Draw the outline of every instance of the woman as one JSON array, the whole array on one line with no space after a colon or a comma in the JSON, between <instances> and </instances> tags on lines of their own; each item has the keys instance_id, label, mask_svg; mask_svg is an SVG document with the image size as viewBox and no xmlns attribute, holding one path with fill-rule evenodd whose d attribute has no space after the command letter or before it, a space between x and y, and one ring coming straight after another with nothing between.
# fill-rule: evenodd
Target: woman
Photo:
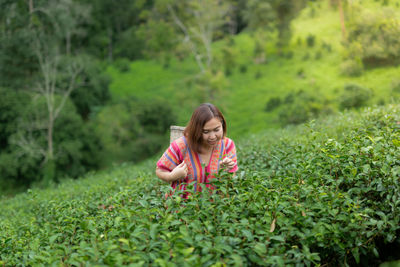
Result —
<instances>
[{"instance_id":1,"label":"woman","mask_svg":"<svg viewBox=\"0 0 400 267\"><path fill-rule=\"evenodd\" d=\"M201 191L200 183L205 183L207 188L214 189L208 182L215 177L221 167L234 174L238 170L235 143L232 140L226 137L226 122L221 112L212 104L206 103L200 105L193 113L191 118L181 137L174 141L162 156L157 163L156 175L161 179L170 183L174 189L179 188L181 191L186 189L186 183L194 182L194 191ZM187 193L183 196L187 199Z\"/></svg>"}]
</instances>

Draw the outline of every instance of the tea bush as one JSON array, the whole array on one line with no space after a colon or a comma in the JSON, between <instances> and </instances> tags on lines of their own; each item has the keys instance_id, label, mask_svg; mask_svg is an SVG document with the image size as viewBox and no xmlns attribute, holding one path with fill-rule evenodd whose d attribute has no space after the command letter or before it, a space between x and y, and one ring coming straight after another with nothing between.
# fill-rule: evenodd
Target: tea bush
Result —
<instances>
[{"instance_id":1,"label":"tea bush","mask_svg":"<svg viewBox=\"0 0 400 267\"><path fill-rule=\"evenodd\" d=\"M170 188L153 177L155 159L136 166L122 166L110 171L91 175L79 181L67 181L54 189L34 190L0 202L0 266L80 266L84 265L185 266L258 266L365 265L376 265L385 260L383 246L394 246L400 242L400 105L365 110L361 113L348 113L339 117L331 117L319 122L247 138L238 144L240 170L234 178L222 171L214 183L218 190L210 195L205 189L200 193L193 193L188 200L182 199L179 192L165 200L164 195Z\"/></svg>"}]
</instances>

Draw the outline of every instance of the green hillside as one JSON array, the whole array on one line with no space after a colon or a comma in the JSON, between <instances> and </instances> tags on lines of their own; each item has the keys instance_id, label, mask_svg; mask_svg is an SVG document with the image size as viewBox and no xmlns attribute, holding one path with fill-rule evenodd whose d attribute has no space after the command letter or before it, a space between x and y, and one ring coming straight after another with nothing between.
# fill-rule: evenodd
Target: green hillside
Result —
<instances>
[{"instance_id":1,"label":"green hillside","mask_svg":"<svg viewBox=\"0 0 400 267\"><path fill-rule=\"evenodd\" d=\"M93 173L76 181L65 181L56 188L30 190L13 198L0 200L0 266L168 266L239 266L262 265L295 266L326 265L376 265L383 261L399 259L396 253L400 246L400 156L400 105L389 105L384 107L363 109L360 113L352 112L291 128L266 132L238 140L238 154L240 170L232 180L226 172L214 181L219 190L213 194L195 194L187 201L181 199L178 193L166 200L163 193L168 191L168 186L160 182L153 173L156 157L136 166L125 165L99 173Z\"/></svg>"},{"instance_id":2,"label":"green hillside","mask_svg":"<svg viewBox=\"0 0 400 267\"><path fill-rule=\"evenodd\" d=\"M272 111L266 112L265 108L267 103L271 98L278 97L283 100L290 94L296 98L296 92L301 91L318 98L319 105L318 109L323 109L324 105L328 107L327 112L336 112L339 107L339 98L342 94L345 86L349 84L354 84L371 89L373 95L368 101L367 105L390 103L394 101L394 96L392 91L394 82L399 80L400 67L390 66L365 70L361 76L353 77L342 75L340 67L343 60L344 49L341 43L341 34L339 12L330 6L328 1L317 1L308 5L292 23L292 40L288 47L279 56L274 45L276 38L273 34L266 38L265 53L266 63L254 64L254 49L257 38L254 33L244 31L230 40L223 40L215 43L214 48L217 60L222 57L223 51L227 46L234 57L233 67L230 74L226 76L226 83L222 98L214 104L221 107L230 124L230 136L237 138L246 133L254 133L265 129L282 127L282 121L279 115L286 112L287 106L282 104ZM168 68L163 68L162 64L152 61L135 61L130 64L130 70L122 73L115 68L109 68L109 72L113 78L111 89L113 97L118 99L130 96L134 96L145 101L151 101L154 97L162 99L172 104L178 116L178 124L184 125L190 117L191 111L199 103L191 97L190 89L186 83L188 79L196 74L198 70L194 60L188 58L184 61L172 60ZM363 8L367 10L382 9L382 4L375 1L363 2ZM393 3L392 8L400 13L399 7ZM312 45L307 43L312 39Z\"/></svg>"}]
</instances>

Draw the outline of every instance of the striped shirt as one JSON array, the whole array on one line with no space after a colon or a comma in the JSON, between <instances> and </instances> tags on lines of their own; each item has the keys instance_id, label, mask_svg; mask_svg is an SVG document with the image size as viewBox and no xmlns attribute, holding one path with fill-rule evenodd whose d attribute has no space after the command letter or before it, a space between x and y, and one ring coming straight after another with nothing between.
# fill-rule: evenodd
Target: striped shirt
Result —
<instances>
[{"instance_id":1,"label":"striped shirt","mask_svg":"<svg viewBox=\"0 0 400 267\"><path fill-rule=\"evenodd\" d=\"M172 189L186 190L186 183L190 183L194 182L194 191L201 191L200 183L206 183L206 188L214 189L212 185L208 184L209 181L215 177L219 170L221 161L226 157L231 158L236 164L229 172L233 173L238 170L235 144L232 140L226 137L222 138L214 148L209 162L207 166L202 165L199 154L189 148L186 137L183 136L171 143L169 147L161 157L157 163L158 168L168 171L172 171L177 166L184 161L188 168L188 175L183 180L171 182ZM185 198L187 198L187 194L184 194Z\"/></svg>"}]
</instances>

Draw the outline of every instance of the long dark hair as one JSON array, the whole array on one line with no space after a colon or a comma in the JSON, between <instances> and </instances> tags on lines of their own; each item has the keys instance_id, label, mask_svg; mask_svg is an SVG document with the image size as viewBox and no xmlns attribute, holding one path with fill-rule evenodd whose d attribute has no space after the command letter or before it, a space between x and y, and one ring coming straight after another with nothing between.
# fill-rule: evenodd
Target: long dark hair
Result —
<instances>
[{"instance_id":1,"label":"long dark hair","mask_svg":"<svg viewBox=\"0 0 400 267\"><path fill-rule=\"evenodd\" d=\"M225 119L223 115L217 107L212 104L208 103L204 103L197 107L194 111L189 122L186 127L183 133L187 139L189 147L196 152L200 154L200 150L202 143L202 134L203 128L206 123L213 118L217 118L221 121L223 129L223 135L225 138L227 128Z\"/></svg>"}]
</instances>

